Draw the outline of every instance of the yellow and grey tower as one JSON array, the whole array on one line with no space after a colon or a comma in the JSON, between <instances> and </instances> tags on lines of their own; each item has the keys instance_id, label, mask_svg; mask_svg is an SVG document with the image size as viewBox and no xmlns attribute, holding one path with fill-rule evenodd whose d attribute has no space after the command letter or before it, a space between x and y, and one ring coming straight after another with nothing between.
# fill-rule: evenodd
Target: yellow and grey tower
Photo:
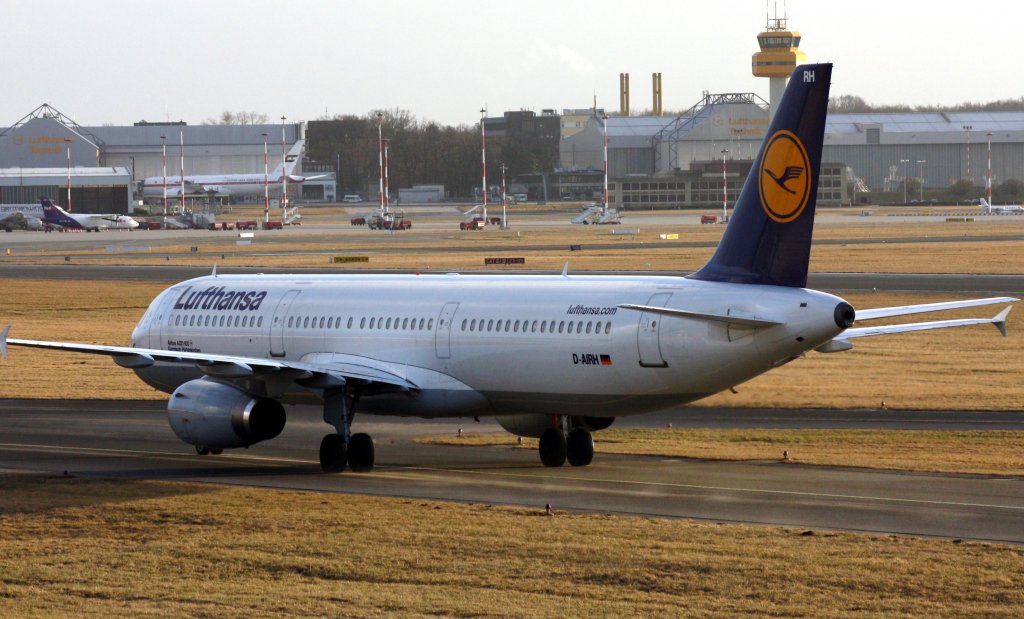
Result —
<instances>
[{"instance_id":1,"label":"yellow and grey tower","mask_svg":"<svg viewBox=\"0 0 1024 619\"><path fill-rule=\"evenodd\" d=\"M806 62L806 54L798 50L801 37L800 33L787 29L787 17L777 18L768 18L766 30L757 35L760 51L752 55L752 72L754 76L770 78L770 101L769 119L772 119L788 82L788 78L797 65Z\"/></svg>"}]
</instances>

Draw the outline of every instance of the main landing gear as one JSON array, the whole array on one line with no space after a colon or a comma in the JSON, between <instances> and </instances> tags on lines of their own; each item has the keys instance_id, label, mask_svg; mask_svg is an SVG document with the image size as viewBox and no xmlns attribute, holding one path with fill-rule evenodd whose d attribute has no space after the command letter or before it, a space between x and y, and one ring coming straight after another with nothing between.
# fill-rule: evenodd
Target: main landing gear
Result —
<instances>
[{"instance_id":1,"label":"main landing gear","mask_svg":"<svg viewBox=\"0 0 1024 619\"><path fill-rule=\"evenodd\" d=\"M594 443L592 435L588 429L581 427L570 427L570 419L565 416L558 416L553 419L553 425L542 433L539 443L539 456L545 467L561 467L567 460L571 466L586 466L592 462L594 453Z\"/></svg>"},{"instance_id":2,"label":"main landing gear","mask_svg":"<svg viewBox=\"0 0 1024 619\"><path fill-rule=\"evenodd\" d=\"M351 434L350 429L356 405L358 401L358 394L352 396L346 395L344 388L325 392L324 405L324 421L334 426L337 432L325 435L321 442L319 453L321 466L324 472L332 473L344 471L347 467L356 472L367 472L373 469L375 454L372 438L366 433Z\"/></svg>"}]
</instances>

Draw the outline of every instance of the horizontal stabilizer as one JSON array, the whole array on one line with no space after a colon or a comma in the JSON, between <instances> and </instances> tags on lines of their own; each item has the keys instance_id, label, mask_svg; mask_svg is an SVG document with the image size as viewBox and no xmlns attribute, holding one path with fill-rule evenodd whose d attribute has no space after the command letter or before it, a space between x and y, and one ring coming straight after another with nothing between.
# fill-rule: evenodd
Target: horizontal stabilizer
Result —
<instances>
[{"instance_id":1,"label":"horizontal stabilizer","mask_svg":"<svg viewBox=\"0 0 1024 619\"><path fill-rule=\"evenodd\" d=\"M704 313L671 308L649 306L630 304L619 304L620 308L677 317L709 321L750 328L764 328L779 325L784 323L775 321L735 316Z\"/></svg>"},{"instance_id":2,"label":"horizontal stabilizer","mask_svg":"<svg viewBox=\"0 0 1024 619\"><path fill-rule=\"evenodd\" d=\"M1006 324L1006 317L1013 306L1008 306L992 318L979 318L957 319L872 327L851 328L846 330L839 336L816 349L820 352L837 352L847 350L853 347L849 340L855 338L947 328L969 326L981 324L991 324L997 328L1004 337L1007 335Z\"/></svg>"},{"instance_id":3,"label":"horizontal stabilizer","mask_svg":"<svg viewBox=\"0 0 1024 619\"><path fill-rule=\"evenodd\" d=\"M988 298L923 304L862 310L858 309L856 315L856 321L870 320L890 317L945 310L1015 302L1018 298L1008 297L994 297Z\"/></svg>"}]
</instances>

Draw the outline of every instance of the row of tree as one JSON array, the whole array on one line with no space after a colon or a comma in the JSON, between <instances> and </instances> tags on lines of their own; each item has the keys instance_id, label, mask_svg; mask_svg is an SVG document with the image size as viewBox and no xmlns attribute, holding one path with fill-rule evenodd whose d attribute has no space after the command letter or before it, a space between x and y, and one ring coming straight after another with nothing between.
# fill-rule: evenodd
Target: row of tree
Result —
<instances>
[{"instance_id":1,"label":"row of tree","mask_svg":"<svg viewBox=\"0 0 1024 619\"><path fill-rule=\"evenodd\" d=\"M1009 202L1018 203L1024 200L1024 181L1017 179L1008 179L993 186L993 200L999 203ZM974 182L968 179L964 179L955 182L949 186L949 193L958 200L979 197L982 191Z\"/></svg>"},{"instance_id":2,"label":"row of tree","mask_svg":"<svg viewBox=\"0 0 1024 619\"><path fill-rule=\"evenodd\" d=\"M965 102L951 106L933 105L923 105L913 106L902 104L871 104L861 97L853 95L840 95L829 99L828 112L833 113L888 113L939 112L1024 111L1024 97L1013 99L1006 99L989 102Z\"/></svg>"},{"instance_id":3,"label":"row of tree","mask_svg":"<svg viewBox=\"0 0 1024 619\"><path fill-rule=\"evenodd\" d=\"M451 195L468 196L481 184L481 134L479 126L448 126L430 122L420 122L407 110L394 109L368 112L365 116L341 115L309 122L307 158L338 173L339 192L375 186L379 177L379 132L388 141L389 181L392 188L417 184L442 184ZM489 185L500 185L502 164L506 165L508 178L514 175L535 172L551 172L558 164L558 142L522 135L487 136L487 173Z\"/></svg>"}]
</instances>

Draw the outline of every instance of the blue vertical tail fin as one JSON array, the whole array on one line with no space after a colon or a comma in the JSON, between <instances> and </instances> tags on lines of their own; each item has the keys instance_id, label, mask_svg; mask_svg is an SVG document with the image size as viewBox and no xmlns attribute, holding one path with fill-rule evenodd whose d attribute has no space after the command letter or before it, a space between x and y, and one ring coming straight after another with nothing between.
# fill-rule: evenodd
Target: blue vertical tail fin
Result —
<instances>
[{"instance_id":1,"label":"blue vertical tail fin","mask_svg":"<svg viewBox=\"0 0 1024 619\"><path fill-rule=\"evenodd\" d=\"M800 287L806 285L832 64L813 64L799 66L794 70L758 155L736 203L733 215L713 256L701 269L688 277L699 280Z\"/></svg>"},{"instance_id":2,"label":"blue vertical tail fin","mask_svg":"<svg viewBox=\"0 0 1024 619\"><path fill-rule=\"evenodd\" d=\"M44 217L42 222L63 228L76 229L82 228L81 224L76 220L69 216L68 213L53 203L51 199L47 197L41 197L40 200L43 210Z\"/></svg>"}]
</instances>

